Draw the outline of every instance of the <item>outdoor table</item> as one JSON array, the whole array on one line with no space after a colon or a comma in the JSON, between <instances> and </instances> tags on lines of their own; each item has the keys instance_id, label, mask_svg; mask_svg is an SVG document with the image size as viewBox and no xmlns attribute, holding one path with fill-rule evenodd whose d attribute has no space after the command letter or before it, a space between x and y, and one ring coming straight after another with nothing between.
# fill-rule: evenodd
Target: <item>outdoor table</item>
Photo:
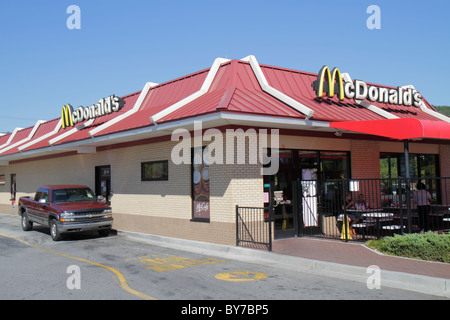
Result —
<instances>
[{"instance_id":1,"label":"outdoor table","mask_svg":"<svg viewBox=\"0 0 450 320\"><path fill-rule=\"evenodd\" d=\"M377 212L381 210L381 209L372 208L362 209L355 209L351 208L353 209L346 209L345 211L348 213L364 213Z\"/></svg>"},{"instance_id":2,"label":"outdoor table","mask_svg":"<svg viewBox=\"0 0 450 320\"><path fill-rule=\"evenodd\" d=\"M380 234L379 236L380 224L380 219L382 218L393 217L394 215L393 213L379 212L370 212L366 213L363 213L362 216L366 218L375 218L376 220L377 238L378 240L380 236Z\"/></svg>"},{"instance_id":3,"label":"outdoor table","mask_svg":"<svg viewBox=\"0 0 450 320\"><path fill-rule=\"evenodd\" d=\"M365 213L377 212L381 210L381 209L372 208L362 209L357 209L351 208L353 209L345 209L345 213L348 214L357 214L357 216L361 215ZM342 213L338 215L337 220L338 221L342 221L344 216Z\"/></svg>"}]
</instances>

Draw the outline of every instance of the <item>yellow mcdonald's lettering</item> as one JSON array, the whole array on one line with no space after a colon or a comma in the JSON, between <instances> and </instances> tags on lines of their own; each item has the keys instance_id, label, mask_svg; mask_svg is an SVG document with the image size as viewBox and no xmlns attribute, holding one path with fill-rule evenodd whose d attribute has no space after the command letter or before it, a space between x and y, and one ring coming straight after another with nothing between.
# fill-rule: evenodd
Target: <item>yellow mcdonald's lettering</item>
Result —
<instances>
[{"instance_id":1,"label":"yellow mcdonald's lettering","mask_svg":"<svg viewBox=\"0 0 450 320\"><path fill-rule=\"evenodd\" d=\"M337 80L339 87L339 100L344 100L344 85L342 81L342 77L340 72L338 68L334 68L330 73L330 69L326 66L323 66L319 72L318 77L318 82L312 85L316 87L317 97L322 98L324 94L324 88L325 76L326 76L328 85L327 92L329 98L334 97L336 80Z\"/></svg>"},{"instance_id":2,"label":"yellow mcdonald's lettering","mask_svg":"<svg viewBox=\"0 0 450 320\"><path fill-rule=\"evenodd\" d=\"M337 67L330 71L330 70L325 64L319 71L317 79L312 84L313 89L316 93L318 98L322 98L326 94L329 98L333 98L335 93L336 85L339 85L338 98L341 102L344 98L353 99L358 103L358 101L368 100L373 102L386 103L397 105L411 106L420 107L422 103L422 97L415 89L399 87L397 89L381 87L382 86L372 86L361 80L349 80L344 83L340 70Z\"/></svg>"},{"instance_id":3,"label":"yellow mcdonald's lettering","mask_svg":"<svg viewBox=\"0 0 450 320\"><path fill-rule=\"evenodd\" d=\"M70 127L74 126L73 119L72 120L73 109L71 105L69 104L68 104L62 107L62 114L61 118L62 122L62 128Z\"/></svg>"}]
</instances>

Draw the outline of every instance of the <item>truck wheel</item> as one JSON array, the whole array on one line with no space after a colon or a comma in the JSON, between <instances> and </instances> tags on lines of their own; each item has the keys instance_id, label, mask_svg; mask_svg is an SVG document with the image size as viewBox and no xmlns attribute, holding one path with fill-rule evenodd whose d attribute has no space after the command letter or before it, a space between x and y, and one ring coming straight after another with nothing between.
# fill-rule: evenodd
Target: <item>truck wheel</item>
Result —
<instances>
[{"instance_id":1,"label":"truck wheel","mask_svg":"<svg viewBox=\"0 0 450 320\"><path fill-rule=\"evenodd\" d=\"M28 220L28 216L26 212L23 212L21 216L21 221L22 229L25 231L30 231L32 229L33 223Z\"/></svg>"},{"instance_id":2,"label":"truck wheel","mask_svg":"<svg viewBox=\"0 0 450 320\"><path fill-rule=\"evenodd\" d=\"M111 230L110 228L106 228L108 229L104 229L98 230L99 235L104 237L108 236Z\"/></svg>"},{"instance_id":3,"label":"truck wheel","mask_svg":"<svg viewBox=\"0 0 450 320\"><path fill-rule=\"evenodd\" d=\"M50 233L52 240L57 241L61 240L62 237L59 231L59 229L57 223L55 219L51 219L50 224Z\"/></svg>"}]
</instances>

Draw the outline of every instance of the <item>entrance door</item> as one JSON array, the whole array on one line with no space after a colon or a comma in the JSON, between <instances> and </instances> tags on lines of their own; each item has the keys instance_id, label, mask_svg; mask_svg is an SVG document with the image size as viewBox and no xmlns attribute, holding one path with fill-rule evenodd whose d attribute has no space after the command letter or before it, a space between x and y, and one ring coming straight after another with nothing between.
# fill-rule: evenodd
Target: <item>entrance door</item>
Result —
<instances>
[{"instance_id":1,"label":"entrance door","mask_svg":"<svg viewBox=\"0 0 450 320\"><path fill-rule=\"evenodd\" d=\"M348 152L328 151L296 150L279 150L279 169L277 173L271 176L264 176L264 184L265 206L268 213L273 208L274 233L275 239L300 235L316 235L323 232L322 223L323 219L337 216L339 212L338 208L329 206L328 203L334 203L343 197L342 189L336 181L342 178L348 178L350 170L349 165L349 156Z\"/></svg>"},{"instance_id":2,"label":"entrance door","mask_svg":"<svg viewBox=\"0 0 450 320\"><path fill-rule=\"evenodd\" d=\"M301 179L299 182L299 192L298 197L301 198L299 211L301 211L300 235L331 235L334 231L333 221L335 222L340 212L340 207L338 204L342 202L344 198L343 193L343 186L340 179L348 177L349 173L348 161L349 157L348 152L328 151L298 151L298 158L297 162L301 170Z\"/></svg>"},{"instance_id":3,"label":"entrance door","mask_svg":"<svg viewBox=\"0 0 450 320\"><path fill-rule=\"evenodd\" d=\"M272 206L273 208L274 234L275 239L291 237L298 233L298 212L295 208L295 202L294 195L296 194L295 190L295 178L293 170L292 150L279 150L279 170L274 176L264 176L264 190L266 194L265 204L268 212Z\"/></svg>"},{"instance_id":4,"label":"entrance door","mask_svg":"<svg viewBox=\"0 0 450 320\"><path fill-rule=\"evenodd\" d=\"M307 233L315 233L319 225L319 215L318 192L319 158L317 151L306 151L298 150L296 153L296 170L299 178L297 192L297 197L299 198L300 226L300 233L304 234Z\"/></svg>"},{"instance_id":5,"label":"entrance door","mask_svg":"<svg viewBox=\"0 0 450 320\"><path fill-rule=\"evenodd\" d=\"M95 172L96 176L95 181L95 192L97 196L102 196L104 200L103 200L106 204L110 205L110 199L112 195L111 192L111 169L110 165L106 165L108 166L99 166L95 168Z\"/></svg>"},{"instance_id":6,"label":"entrance door","mask_svg":"<svg viewBox=\"0 0 450 320\"><path fill-rule=\"evenodd\" d=\"M318 183L317 179L312 177L312 169L302 169L302 175L304 178L306 174L309 179L302 179L300 182L300 186L298 192L300 193L301 203L301 208L302 226L305 228L314 227L318 227L318 198L317 189Z\"/></svg>"}]
</instances>

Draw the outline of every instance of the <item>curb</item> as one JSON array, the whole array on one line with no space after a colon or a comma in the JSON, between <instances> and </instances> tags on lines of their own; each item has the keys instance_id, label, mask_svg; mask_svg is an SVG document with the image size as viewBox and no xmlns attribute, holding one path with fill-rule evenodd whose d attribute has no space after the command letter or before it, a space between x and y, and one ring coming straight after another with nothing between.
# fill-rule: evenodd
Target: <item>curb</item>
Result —
<instances>
[{"instance_id":1,"label":"curb","mask_svg":"<svg viewBox=\"0 0 450 320\"><path fill-rule=\"evenodd\" d=\"M240 261L252 263L258 263L296 271L302 271L309 272L314 274L354 281L368 284L368 278L374 273L367 268L363 267L309 259L254 249L189 240L147 234L128 231L119 231L118 229L117 234L137 241L148 243L153 245L197 253L223 257ZM450 279L426 276L394 271L380 270L381 287L386 287L411 291L424 294L434 295L447 298L450 298Z\"/></svg>"}]
</instances>

